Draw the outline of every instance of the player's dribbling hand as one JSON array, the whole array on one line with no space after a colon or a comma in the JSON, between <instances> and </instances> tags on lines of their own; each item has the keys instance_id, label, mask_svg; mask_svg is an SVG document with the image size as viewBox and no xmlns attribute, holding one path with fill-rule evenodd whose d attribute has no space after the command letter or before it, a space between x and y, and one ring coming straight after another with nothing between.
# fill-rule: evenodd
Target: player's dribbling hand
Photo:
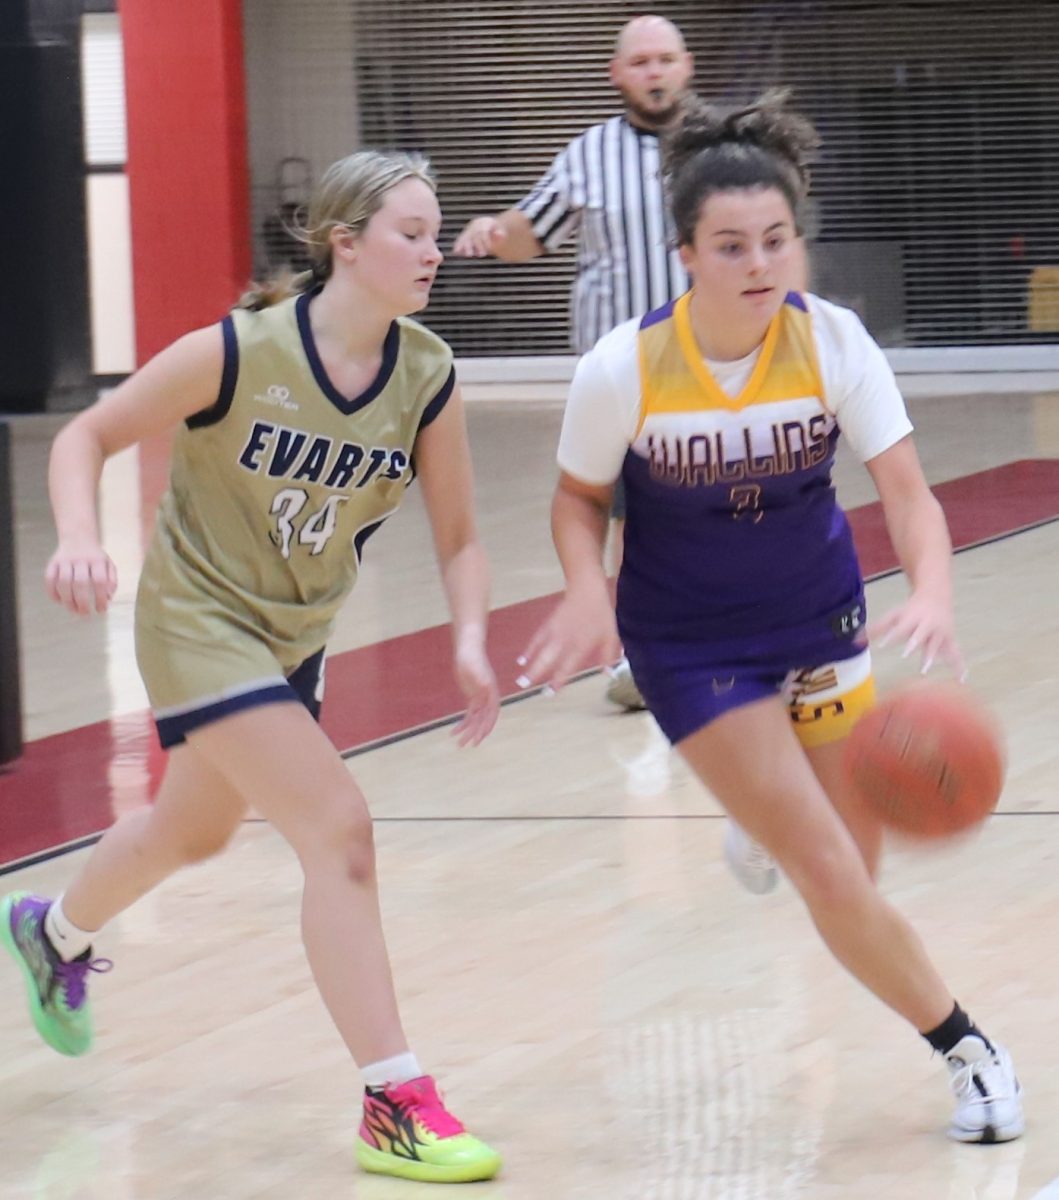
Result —
<instances>
[{"instance_id":1,"label":"player's dribbling hand","mask_svg":"<svg viewBox=\"0 0 1059 1200\"><path fill-rule=\"evenodd\" d=\"M507 236L504 228L496 218L486 216L472 219L459 235L453 245L453 252L456 256L480 258L492 256Z\"/></svg>"},{"instance_id":2,"label":"player's dribbling hand","mask_svg":"<svg viewBox=\"0 0 1059 1200\"><path fill-rule=\"evenodd\" d=\"M113 562L97 542L62 542L50 559L45 572L46 590L52 599L77 615L84 616L105 612L117 589L117 573Z\"/></svg>"},{"instance_id":3,"label":"player's dribbling hand","mask_svg":"<svg viewBox=\"0 0 1059 1200\"><path fill-rule=\"evenodd\" d=\"M490 733L497 721L499 710L499 690L494 671L487 657L481 635L468 635L460 640L455 651L455 671L458 684L467 701L467 710L453 732L460 746L477 745Z\"/></svg>"},{"instance_id":4,"label":"player's dribbling hand","mask_svg":"<svg viewBox=\"0 0 1059 1200\"><path fill-rule=\"evenodd\" d=\"M880 620L869 627L869 638L881 649L891 644L904 642L902 657L907 658L918 652L921 657L921 673L926 674L937 660L946 663L960 681L966 677L966 666L955 635L954 618L950 605L913 593L904 603L886 613Z\"/></svg>"},{"instance_id":5,"label":"player's dribbling hand","mask_svg":"<svg viewBox=\"0 0 1059 1200\"><path fill-rule=\"evenodd\" d=\"M581 668L616 661L622 654L613 607L607 594L576 594L568 592L531 639L524 653L518 660L524 672L517 680L520 687L528 687L544 683L557 691Z\"/></svg>"}]
</instances>

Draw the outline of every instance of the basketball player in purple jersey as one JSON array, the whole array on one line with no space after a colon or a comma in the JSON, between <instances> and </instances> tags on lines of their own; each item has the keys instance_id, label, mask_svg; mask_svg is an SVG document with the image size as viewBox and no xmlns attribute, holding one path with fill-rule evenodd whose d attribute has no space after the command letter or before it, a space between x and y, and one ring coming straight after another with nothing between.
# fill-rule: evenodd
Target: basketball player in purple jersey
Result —
<instances>
[{"instance_id":1,"label":"basketball player in purple jersey","mask_svg":"<svg viewBox=\"0 0 1059 1200\"><path fill-rule=\"evenodd\" d=\"M962 674L952 606L951 544L942 511L925 483L901 395L883 353L852 312L794 290L802 262L798 212L807 185L806 159L818 143L813 127L772 92L745 110L692 106L667 143L666 167L680 252L695 286L684 296L605 335L577 367L557 452L561 473L553 504L553 532L566 579L566 595L526 648L525 682L561 685L586 659L615 653L620 637L648 706L671 742L744 831L775 859L804 899L816 927L839 962L946 1057L958 1104L948 1134L963 1142L1006 1142L1024 1131L1020 1091L1009 1054L983 1034L954 1000L909 924L879 893L874 882L882 841L880 822L857 803L840 769L843 742L856 718L874 702L862 577L848 525L829 478L840 431L866 466L880 495L891 539L912 587L907 600L877 624L879 645L896 638L923 655L924 670L939 658ZM614 614L601 561L611 490L620 476L628 494L625 551Z\"/></svg>"}]
</instances>

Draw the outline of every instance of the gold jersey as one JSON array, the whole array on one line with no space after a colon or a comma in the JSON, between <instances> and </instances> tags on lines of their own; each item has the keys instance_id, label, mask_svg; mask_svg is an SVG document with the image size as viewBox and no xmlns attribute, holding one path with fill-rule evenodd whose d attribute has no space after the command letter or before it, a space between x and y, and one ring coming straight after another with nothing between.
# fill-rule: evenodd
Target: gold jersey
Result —
<instances>
[{"instance_id":1,"label":"gold jersey","mask_svg":"<svg viewBox=\"0 0 1059 1200\"><path fill-rule=\"evenodd\" d=\"M365 541L398 506L414 475L413 450L418 432L440 412L455 385L451 350L441 339L410 319L400 318L390 326L377 379L357 398L342 397L328 378L310 330L310 292L258 312L236 310L222 322L225 349L223 377L217 403L188 420L175 435L169 488L160 504L155 533L144 564L137 601L137 654L154 707L179 705L260 679L269 659L286 675L325 644L339 609L355 583ZM159 660L195 645L186 670ZM252 643L256 665L237 666Z\"/></svg>"}]
</instances>

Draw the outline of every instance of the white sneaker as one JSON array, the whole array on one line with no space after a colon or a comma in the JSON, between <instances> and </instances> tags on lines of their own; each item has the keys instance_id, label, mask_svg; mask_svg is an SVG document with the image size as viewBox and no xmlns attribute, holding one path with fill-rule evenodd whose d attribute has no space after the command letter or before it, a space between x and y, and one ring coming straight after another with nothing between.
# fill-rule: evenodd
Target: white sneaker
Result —
<instances>
[{"instance_id":1,"label":"white sneaker","mask_svg":"<svg viewBox=\"0 0 1059 1200\"><path fill-rule=\"evenodd\" d=\"M616 705L630 711L638 711L645 710L647 706L635 682L628 660L624 658L612 669L610 681L605 693L606 699Z\"/></svg>"},{"instance_id":2,"label":"white sneaker","mask_svg":"<svg viewBox=\"0 0 1059 1200\"><path fill-rule=\"evenodd\" d=\"M778 869L774 861L765 849L751 838L733 819L727 818L723 845L725 857L734 875L744 888L755 894L767 894L777 887L779 875Z\"/></svg>"},{"instance_id":3,"label":"white sneaker","mask_svg":"<svg viewBox=\"0 0 1059 1200\"><path fill-rule=\"evenodd\" d=\"M977 1035L967 1035L946 1055L953 1091L957 1099L957 1107L948 1131L949 1138L966 1143L996 1143L1017 1139L1024 1131L1024 1120L1021 1101L1021 1087L1016 1077L1010 1054L996 1042L992 1050Z\"/></svg>"}]
</instances>

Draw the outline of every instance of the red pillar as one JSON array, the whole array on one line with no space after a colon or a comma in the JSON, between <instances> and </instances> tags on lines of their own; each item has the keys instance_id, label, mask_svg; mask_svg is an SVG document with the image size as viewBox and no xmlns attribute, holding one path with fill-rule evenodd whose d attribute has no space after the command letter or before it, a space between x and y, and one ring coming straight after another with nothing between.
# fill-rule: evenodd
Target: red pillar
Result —
<instances>
[{"instance_id":1,"label":"red pillar","mask_svg":"<svg viewBox=\"0 0 1059 1200\"><path fill-rule=\"evenodd\" d=\"M220 320L244 287L251 271L250 214L241 0L119 0L125 59L128 132L128 154L137 360L140 364L188 330Z\"/></svg>"}]
</instances>

